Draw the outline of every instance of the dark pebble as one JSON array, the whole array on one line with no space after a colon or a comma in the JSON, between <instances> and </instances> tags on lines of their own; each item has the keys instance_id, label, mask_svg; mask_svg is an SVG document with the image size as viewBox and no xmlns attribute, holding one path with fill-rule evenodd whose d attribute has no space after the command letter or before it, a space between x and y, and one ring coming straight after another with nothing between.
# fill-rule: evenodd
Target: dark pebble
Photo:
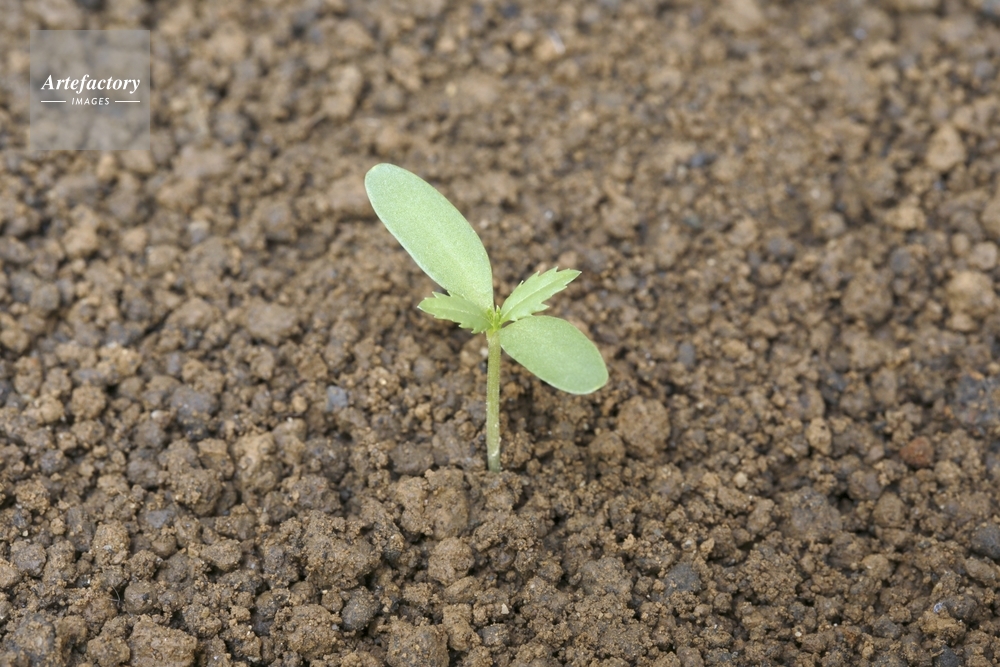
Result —
<instances>
[{"instance_id":1,"label":"dark pebble","mask_svg":"<svg viewBox=\"0 0 1000 667\"><path fill-rule=\"evenodd\" d=\"M379 609L379 603L367 588L359 588L354 593L341 612L341 616L344 629L350 631L361 630L369 624Z\"/></svg>"},{"instance_id":2,"label":"dark pebble","mask_svg":"<svg viewBox=\"0 0 1000 667\"><path fill-rule=\"evenodd\" d=\"M960 657L949 647L945 646L934 660L934 667L960 667L963 663Z\"/></svg>"},{"instance_id":3,"label":"dark pebble","mask_svg":"<svg viewBox=\"0 0 1000 667\"><path fill-rule=\"evenodd\" d=\"M702 583L698 574L692 565L688 563L680 563L671 568L664 579L667 594L678 592L697 592L701 590Z\"/></svg>"},{"instance_id":4,"label":"dark pebble","mask_svg":"<svg viewBox=\"0 0 1000 667\"><path fill-rule=\"evenodd\" d=\"M986 524L976 529L973 533L971 539L971 548L972 552L979 555L988 557L995 561L1000 561L1000 527L995 524Z\"/></svg>"},{"instance_id":5,"label":"dark pebble","mask_svg":"<svg viewBox=\"0 0 1000 667\"><path fill-rule=\"evenodd\" d=\"M349 395L347 391L334 385L329 385L326 390L326 404L325 408L328 413L347 407L349 404Z\"/></svg>"}]
</instances>

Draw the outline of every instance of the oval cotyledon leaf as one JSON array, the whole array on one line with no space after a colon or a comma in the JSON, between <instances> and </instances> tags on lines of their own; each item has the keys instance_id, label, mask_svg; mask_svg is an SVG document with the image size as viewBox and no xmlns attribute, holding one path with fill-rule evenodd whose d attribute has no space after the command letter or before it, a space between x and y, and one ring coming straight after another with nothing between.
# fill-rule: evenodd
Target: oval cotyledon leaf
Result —
<instances>
[{"instance_id":1,"label":"oval cotyledon leaf","mask_svg":"<svg viewBox=\"0 0 1000 667\"><path fill-rule=\"evenodd\" d=\"M481 240L466 219L447 199L428 183L414 174L397 166L383 163L373 167L365 176L365 187L374 210L385 226L426 274L450 293L464 298L486 311L494 309L492 273L488 256Z\"/></svg>"},{"instance_id":2,"label":"oval cotyledon leaf","mask_svg":"<svg viewBox=\"0 0 1000 667\"><path fill-rule=\"evenodd\" d=\"M597 347L579 330L566 320L547 316L528 316L502 328L499 334L502 349L514 359L545 382L561 390L575 394L587 394L599 389L607 382L608 376L607 368Z\"/></svg>"}]
</instances>

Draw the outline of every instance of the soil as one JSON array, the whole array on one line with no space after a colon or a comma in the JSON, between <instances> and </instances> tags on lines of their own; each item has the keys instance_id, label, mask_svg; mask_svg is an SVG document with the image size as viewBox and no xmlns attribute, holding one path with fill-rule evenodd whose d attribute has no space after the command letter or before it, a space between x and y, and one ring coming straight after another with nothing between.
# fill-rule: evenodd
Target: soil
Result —
<instances>
[{"instance_id":1,"label":"soil","mask_svg":"<svg viewBox=\"0 0 1000 667\"><path fill-rule=\"evenodd\" d=\"M349 0L167 2L41 0L4 4L0 19L0 665L272 665L415 666L992 665L1000 662L1000 304L995 294L1000 236L1000 5L991 0L684 1L496 2ZM485 341L414 309L435 288L374 217L363 191L363 173L379 160L400 164L433 182L467 215L490 253L500 297L532 272L558 265L584 271L550 309L590 333L609 365L606 388L584 397L559 393L507 359L502 386L503 474L484 471ZM29 29L149 28L152 32L152 150L144 152L29 152L27 79Z\"/></svg>"}]
</instances>

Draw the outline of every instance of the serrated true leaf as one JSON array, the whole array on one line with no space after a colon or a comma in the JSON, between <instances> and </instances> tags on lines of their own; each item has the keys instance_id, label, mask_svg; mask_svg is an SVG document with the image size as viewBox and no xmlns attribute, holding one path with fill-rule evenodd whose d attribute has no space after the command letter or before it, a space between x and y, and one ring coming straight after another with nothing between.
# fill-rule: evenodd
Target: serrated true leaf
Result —
<instances>
[{"instance_id":1,"label":"serrated true leaf","mask_svg":"<svg viewBox=\"0 0 1000 667\"><path fill-rule=\"evenodd\" d=\"M570 269L560 270L554 268L542 274L536 273L532 276L518 285L504 303L501 309L501 321L508 321L513 322L548 308L544 301L563 289L573 280L580 275L579 271Z\"/></svg>"},{"instance_id":2,"label":"serrated true leaf","mask_svg":"<svg viewBox=\"0 0 1000 667\"><path fill-rule=\"evenodd\" d=\"M499 335L502 348L513 358L542 380L559 389L575 394L591 393L604 385L608 378L607 368L596 346L580 331L566 320L545 316L531 316L519 320L501 329Z\"/></svg>"},{"instance_id":3,"label":"serrated true leaf","mask_svg":"<svg viewBox=\"0 0 1000 667\"><path fill-rule=\"evenodd\" d=\"M455 322L462 328L471 329L473 333L483 333L489 326L489 320L485 311L467 299L457 295L446 295L435 292L432 297L424 299L418 306L419 309L432 315L436 318Z\"/></svg>"},{"instance_id":4,"label":"serrated true leaf","mask_svg":"<svg viewBox=\"0 0 1000 667\"><path fill-rule=\"evenodd\" d=\"M376 213L386 227L427 275L453 295L461 296L485 310L493 308L492 273L488 256L480 238L459 211L433 187L411 172L391 164L378 164L369 171L365 178L366 191Z\"/></svg>"}]
</instances>

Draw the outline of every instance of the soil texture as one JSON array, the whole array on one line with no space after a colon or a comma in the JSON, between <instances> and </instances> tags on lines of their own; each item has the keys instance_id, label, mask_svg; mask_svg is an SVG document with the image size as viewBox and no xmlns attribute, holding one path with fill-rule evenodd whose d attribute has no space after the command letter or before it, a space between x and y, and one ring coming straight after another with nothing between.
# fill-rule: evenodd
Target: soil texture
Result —
<instances>
[{"instance_id":1,"label":"soil texture","mask_svg":"<svg viewBox=\"0 0 1000 667\"><path fill-rule=\"evenodd\" d=\"M741 665L986 667L1000 662L1000 264L1000 4L992 0L659 1L194 0L4 0L0 2L0 666L230 665L691 667ZM471 221L491 255L500 298L533 272L557 266L584 272L551 306L595 339L611 370L607 387L586 397L559 393L507 359L502 386L503 474L485 471L485 341L414 309L435 288L374 217L363 190L363 173L381 160L405 166L439 187ZM28 47L30 29L151 29L153 105L150 152L29 152Z\"/></svg>"}]
</instances>

